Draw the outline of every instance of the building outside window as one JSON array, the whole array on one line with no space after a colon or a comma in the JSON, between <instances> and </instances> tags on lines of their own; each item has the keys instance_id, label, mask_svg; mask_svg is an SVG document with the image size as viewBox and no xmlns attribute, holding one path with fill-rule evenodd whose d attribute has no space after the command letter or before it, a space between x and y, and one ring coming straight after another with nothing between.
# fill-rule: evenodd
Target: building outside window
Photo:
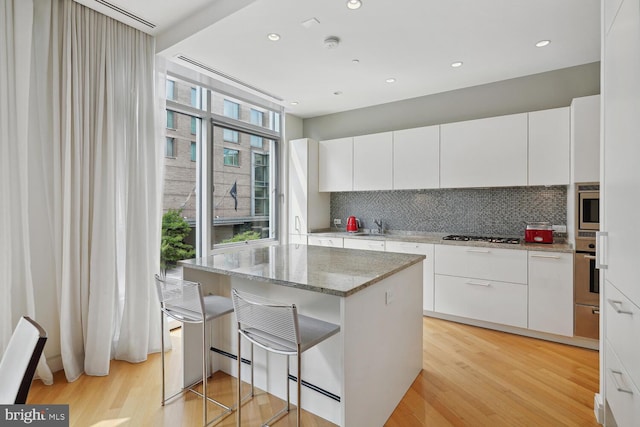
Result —
<instances>
[{"instance_id":1,"label":"building outside window","mask_svg":"<svg viewBox=\"0 0 640 427\"><path fill-rule=\"evenodd\" d=\"M253 183L254 189L254 204L253 213L254 215L263 216L269 215L269 179L270 175L269 166L269 155L267 154L253 153L254 175Z\"/></svg>"},{"instance_id":2,"label":"building outside window","mask_svg":"<svg viewBox=\"0 0 640 427\"><path fill-rule=\"evenodd\" d=\"M197 118L195 117L191 117L191 134L194 135L197 133Z\"/></svg>"},{"instance_id":3,"label":"building outside window","mask_svg":"<svg viewBox=\"0 0 640 427\"><path fill-rule=\"evenodd\" d=\"M191 161L194 162L197 160L197 146L195 141L192 141L190 147L190 149Z\"/></svg>"},{"instance_id":4,"label":"building outside window","mask_svg":"<svg viewBox=\"0 0 640 427\"><path fill-rule=\"evenodd\" d=\"M166 81L166 99L170 100L174 100L175 98L175 81L168 79Z\"/></svg>"},{"instance_id":5,"label":"building outside window","mask_svg":"<svg viewBox=\"0 0 640 427\"><path fill-rule=\"evenodd\" d=\"M194 87L191 87L190 93L191 99L191 106L193 107L200 108L199 101L198 93L198 89Z\"/></svg>"},{"instance_id":6,"label":"building outside window","mask_svg":"<svg viewBox=\"0 0 640 427\"><path fill-rule=\"evenodd\" d=\"M252 108L250 111L250 123L259 126L263 126L263 119L264 115L263 112ZM252 135L250 141L250 146L258 148L263 148L263 140L260 136Z\"/></svg>"},{"instance_id":7,"label":"building outside window","mask_svg":"<svg viewBox=\"0 0 640 427\"><path fill-rule=\"evenodd\" d=\"M166 142L165 157L175 158L176 156L176 146L175 148L176 143L175 138L171 137L166 137Z\"/></svg>"},{"instance_id":8,"label":"building outside window","mask_svg":"<svg viewBox=\"0 0 640 427\"><path fill-rule=\"evenodd\" d=\"M236 103L225 99L223 109L223 115L230 118L238 120L239 116L240 106ZM223 136L224 134L224 140L228 142L238 143L238 132L228 129L224 129Z\"/></svg>"},{"instance_id":9,"label":"building outside window","mask_svg":"<svg viewBox=\"0 0 640 427\"><path fill-rule=\"evenodd\" d=\"M227 149L225 148L223 153L224 157L223 164L226 166L239 166L239 151L237 150L231 149Z\"/></svg>"},{"instance_id":10,"label":"building outside window","mask_svg":"<svg viewBox=\"0 0 640 427\"><path fill-rule=\"evenodd\" d=\"M169 129L178 129L176 128L175 119L175 113L172 111L167 111L167 123L166 127Z\"/></svg>"}]
</instances>

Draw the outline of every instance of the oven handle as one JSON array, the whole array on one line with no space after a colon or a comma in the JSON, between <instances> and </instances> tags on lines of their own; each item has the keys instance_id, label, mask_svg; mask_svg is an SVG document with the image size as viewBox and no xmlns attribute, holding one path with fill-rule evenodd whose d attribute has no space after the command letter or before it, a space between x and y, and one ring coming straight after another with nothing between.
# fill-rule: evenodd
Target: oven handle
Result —
<instances>
[{"instance_id":1,"label":"oven handle","mask_svg":"<svg viewBox=\"0 0 640 427\"><path fill-rule=\"evenodd\" d=\"M597 259L596 256L592 255L584 255L584 258L588 260L595 260Z\"/></svg>"}]
</instances>

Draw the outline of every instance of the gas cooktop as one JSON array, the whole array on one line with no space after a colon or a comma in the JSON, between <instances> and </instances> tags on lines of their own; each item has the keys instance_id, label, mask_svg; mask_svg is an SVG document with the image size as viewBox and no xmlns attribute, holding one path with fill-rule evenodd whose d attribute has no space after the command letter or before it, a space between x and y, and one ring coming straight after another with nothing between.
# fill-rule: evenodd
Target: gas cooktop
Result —
<instances>
[{"instance_id":1,"label":"gas cooktop","mask_svg":"<svg viewBox=\"0 0 640 427\"><path fill-rule=\"evenodd\" d=\"M476 241L492 243L520 244L520 238L502 237L476 236L460 235L449 235L442 238L443 240L462 241Z\"/></svg>"}]
</instances>

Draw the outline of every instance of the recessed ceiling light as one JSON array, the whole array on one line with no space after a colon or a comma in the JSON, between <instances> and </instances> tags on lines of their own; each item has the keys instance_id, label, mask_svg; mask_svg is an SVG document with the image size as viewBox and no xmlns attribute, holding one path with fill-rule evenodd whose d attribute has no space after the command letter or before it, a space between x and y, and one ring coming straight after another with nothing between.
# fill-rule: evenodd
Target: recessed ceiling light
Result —
<instances>
[{"instance_id":1,"label":"recessed ceiling light","mask_svg":"<svg viewBox=\"0 0 640 427\"><path fill-rule=\"evenodd\" d=\"M359 64L360 60L359 62L359 59L353 59L352 62L354 64Z\"/></svg>"},{"instance_id":2,"label":"recessed ceiling light","mask_svg":"<svg viewBox=\"0 0 640 427\"><path fill-rule=\"evenodd\" d=\"M550 44L550 40L541 40L534 45L537 47L544 47L549 45Z\"/></svg>"},{"instance_id":3,"label":"recessed ceiling light","mask_svg":"<svg viewBox=\"0 0 640 427\"><path fill-rule=\"evenodd\" d=\"M464 63L460 61L456 61L451 64L451 67L456 68L461 67L463 64Z\"/></svg>"},{"instance_id":4,"label":"recessed ceiling light","mask_svg":"<svg viewBox=\"0 0 640 427\"><path fill-rule=\"evenodd\" d=\"M396 81L396 79L394 78L387 78L385 81L388 83L395 83Z\"/></svg>"},{"instance_id":5,"label":"recessed ceiling light","mask_svg":"<svg viewBox=\"0 0 640 427\"><path fill-rule=\"evenodd\" d=\"M350 10L354 10L359 9L362 5L362 4L361 0L347 0L347 6Z\"/></svg>"},{"instance_id":6,"label":"recessed ceiling light","mask_svg":"<svg viewBox=\"0 0 640 427\"><path fill-rule=\"evenodd\" d=\"M291 104L290 105L294 106L299 104L299 102L297 101L293 101L289 103Z\"/></svg>"},{"instance_id":7,"label":"recessed ceiling light","mask_svg":"<svg viewBox=\"0 0 640 427\"><path fill-rule=\"evenodd\" d=\"M280 40L280 35L276 33L269 33L268 36L267 36L270 41L276 41Z\"/></svg>"},{"instance_id":8,"label":"recessed ceiling light","mask_svg":"<svg viewBox=\"0 0 640 427\"><path fill-rule=\"evenodd\" d=\"M337 96L342 95L343 92L341 91L335 91L333 94Z\"/></svg>"}]
</instances>

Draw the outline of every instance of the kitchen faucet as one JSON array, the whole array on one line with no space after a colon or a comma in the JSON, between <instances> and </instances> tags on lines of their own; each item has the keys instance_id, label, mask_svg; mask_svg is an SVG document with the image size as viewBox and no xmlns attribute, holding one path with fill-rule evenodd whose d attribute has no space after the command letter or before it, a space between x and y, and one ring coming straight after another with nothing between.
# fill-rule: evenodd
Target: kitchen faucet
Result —
<instances>
[{"instance_id":1,"label":"kitchen faucet","mask_svg":"<svg viewBox=\"0 0 640 427\"><path fill-rule=\"evenodd\" d=\"M374 219L374 222L378 228L378 234L382 234L383 232L383 223L382 219Z\"/></svg>"}]
</instances>

